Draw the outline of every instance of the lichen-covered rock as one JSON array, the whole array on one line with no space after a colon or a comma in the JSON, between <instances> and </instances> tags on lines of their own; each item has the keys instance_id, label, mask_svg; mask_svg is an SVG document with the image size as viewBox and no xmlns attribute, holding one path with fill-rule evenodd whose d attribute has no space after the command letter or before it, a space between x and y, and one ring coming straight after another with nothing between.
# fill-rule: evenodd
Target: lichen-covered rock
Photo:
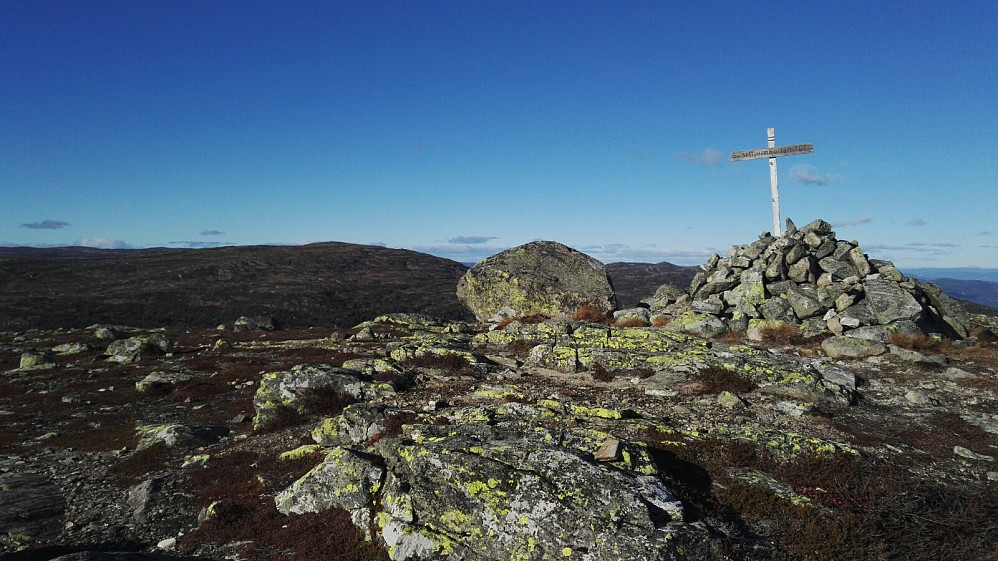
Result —
<instances>
[{"instance_id":1,"label":"lichen-covered rock","mask_svg":"<svg viewBox=\"0 0 998 561\"><path fill-rule=\"evenodd\" d=\"M19 360L19 368L22 370L49 368L54 366L50 355L46 352L27 351L22 353Z\"/></svg>"},{"instance_id":2,"label":"lichen-covered rock","mask_svg":"<svg viewBox=\"0 0 998 561\"><path fill-rule=\"evenodd\" d=\"M647 305L652 313L657 313L667 308L669 305L677 303L686 293L684 289L669 283L658 286L654 295L648 298L643 299L641 302Z\"/></svg>"},{"instance_id":3,"label":"lichen-covered rock","mask_svg":"<svg viewBox=\"0 0 998 561\"><path fill-rule=\"evenodd\" d=\"M921 285L922 292L928 299L939 319L952 329L954 333L960 337L967 337L969 333L968 327L971 323L970 315L966 310L963 305L943 292L939 286L933 283L926 283Z\"/></svg>"},{"instance_id":4,"label":"lichen-covered rock","mask_svg":"<svg viewBox=\"0 0 998 561\"><path fill-rule=\"evenodd\" d=\"M65 343L52 347L52 352L64 355L79 354L93 350L93 346L85 342L72 342L70 343Z\"/></svg>"},{"instance_id":5,"label":"lichen-covered rock","mask_svg":"<svg viewBox=\"0 0 998 561\"><path fill-rule=\"evenodd\" d=\"M812 395L814 399L828 399L848 402L854 399L855 386L847 387L823 379L821 375L800 360L742 345L728 345L681 332L683 326L662 328L640 327L611 327L569 322L550 321L537 324L524 324L516 322L475 337L473 345L500 348L520 339L537 343L530 351L525 364L573 373L601 367L607 370L622 370L643 368L660 371L682 368L697 370L710 365L735 370L751 378L762 387L779 386ZM710 320L720 322L716 317L689 313L686 317L693 323ZM756 331L761 329L760 325L784 325L777 322L769 323L753 320Z\"/></svg>"},{"instance_id":6,"label":"lichen-covered rock","mask_svg":"<svg viewBox=\"0 0 998 561\"><path fill-rule=\"evenodd\" d=\"M617 311L613 313L613 318L615 323L624 323L633 324L650 325L651 321L651 311L647 308L640 307L636 308L631 308Z\"/></svg>"},{"instance_id":7,"label":"lichen-covered rock","mask_svg":"<svg viewBox=\"0 0 998 561\"><path fill-rule=\"evenodd\" d=\"M265 373L254 396L253 404L256 414L253 426L258 427L266 424L283 406L303 413L307 405L298 398L315 390L329 391L361 400L371 399L377 396L394 393L394 386L387 382L378 382L364 376L358 372L343 368L324 365L298 365L287 371Z\"/></svg>"},{"instance_id":8,"label":"lichen-covered rock","mask_svg":"<svg viewBox=\"0 0 998 561\"><path fill-rule=\"evenodd\" d=\"M726 324L716 316L705 314L698 314L694 312L685 312L672 320L665 328L670 331L676 331L700 337L709 338L717 337L727 332L728 328Z\"/></svg>"},{"instance_id":9,"label":"lichen-covered rock","mask_svg":"<svg viewBox=\"0 0 998 561\"><path fill-rule=\"evenodd\" d=\"M272 316L255 316L251 317L245 316L241 316L233 322L233 331L239 332L252 331L274 331L280 329L280 324Z\"/></svg>"},{"instance_id":10,"label":"lichen-covered rock","mask_svg":"<svg viewBox=\"0 0 998 561\"><path fill-rule=\"evenodd\" d=\"M608 313L616 308L615 294L603 264L591 257L558 243L546 241L530 243L504 251L486 259L472 267L460 280L457 289L457 296L472 312L479 321L488 321L503 317L517 317L537 312L548 316L571 315L583 306L590 306L602 313Z\"/></svg>"},{"instance_id":11,"label":"lichen-covered rock","mask_svg":"<svg viewBox=\"0 0 998 561\"><path fill-rule=\"evenodd\" d=\"M275 497L276 509L284 514L300 514L308 512L320 512L335 507L343 508L351 513L352 521L365 532L369 527L375 498L384 480L384 470L378 457L348 448L336 447L329 451L323 462Z\"/></svg>"},{"instance_id":12,"label":"lichen-covered rock","mask_svg":"<svg viewBox=\"0 0 998 561\"><path fill-rule=\"evenodd\" d=\"M453 425L404 425L401 437L382 438L366 451L336 447L323 463L276 497L281 512L307 512L335 506L347 509L357 525L366 531L374 505L382 507L373 521L374 533L388 548L391 559L464 560L580 558L590 560L700 559L712 544L700 527L683 522L683 507L658 476L658 470L642 444L584 427L550 429L540 421L555 422L568 412L580 415L599 412L550 402L550 407L513 403L497 407L468 408L452 412Z\"/></svg>"},{"instance_id":13,"label":"lichen-covered rock","mask_svg":"<svg viewBox=\"0 0 998 561\"><path fill-rule=\"evenodd\" d=\"M104 354L109 362L128 363L136 362L142 359L143 353L160 355L172 352L174 343L162 333L153 333L148 335L115 340L108 346Z\"/></svg>"},{"instance_id":14,"label":"lichen-covered rock","mask_svg":"<svg viewBox=\"0 0 998 561\"><path fill-rule=\"evenodd\" d=\"M887 352L887 348L884 344L874 341L857 337L841 336L834 336L822 341L821 347L830 358L860 358L879 355Z\"/></svg>"},{"instance_id":15,"label":"lichen-covered rock","mask_svg":"<svg viewBox=\"0 0 998 561\"><path fill-rule=\"evenodd\" d=\"M863 284L866 300L869 304L872 312L881 325L886 325L899 320L917 320L922 314L922 305L908 292L902 289L900 285L885 279L867 279Z\"/></svg>"},{"instance_id":16,"label":"lichen-covered rock","mask_svg":"<svg viewBox=\"0 0 998 561\"><path fill-rule=\"evenodd\" d=\"M222 437L228 434L228 429L220 425L190 426L174 424L150 425L144 424L136 427L136 431L139 441L135 450L142 450L150 447L158 443L162 443L169 447L184 445L192 447L206 445L216 442Z\"/></svg>"}]
</instances>

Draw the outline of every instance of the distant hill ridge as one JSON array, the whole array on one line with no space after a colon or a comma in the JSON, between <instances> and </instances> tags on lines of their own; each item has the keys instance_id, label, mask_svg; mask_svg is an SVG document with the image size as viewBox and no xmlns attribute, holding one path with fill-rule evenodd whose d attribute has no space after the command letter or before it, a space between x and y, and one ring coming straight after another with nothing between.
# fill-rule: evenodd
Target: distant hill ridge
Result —
<instances>
[{"instance_id":1,"label":"distant hill ridge","mask_svg":"<svg viewBox=\"0 0 998 561\"><path fill-rule=\"evenodd\" d=\"M335 242L297 246L239 246L205 249L99 250L87 248L5 248L0 257L0 331L33 328L83 327L96 323L113 323L143 327L165 326L203 328L231 322L241 316L273 316L283 327L351 326L386 312L422 312L449 319L465 319L469 316L454 294L454 287L467 268L457 262L412 251Z\"/></svg>"},{"instance_id":2,"label":"distant hill ridge","mask_svg":"<svg viewBox=\"0 0 998 561\"><path fill-rule=\"evenodd\" d=\"M328 242L299 246L232 246L204 249L157 248L128 249L0 247L0 331L34 328L84 327L96 323L114 323L145 327L173 326L197 329L231 322L241 316L272 315L283 327L351 326L386 312L422 312L444 319L470 319L470 315L455 296L455 286L469 266L451 260L411 251L337 242ZM700 268L661 263L618 262L606 264L621 309L636 306L666 282L685 289ZM936 279L937 284L958 298L997 308L998 283ZM995 314L995 310L970 305L971 312Z\"/></svg>"}]
</instances>

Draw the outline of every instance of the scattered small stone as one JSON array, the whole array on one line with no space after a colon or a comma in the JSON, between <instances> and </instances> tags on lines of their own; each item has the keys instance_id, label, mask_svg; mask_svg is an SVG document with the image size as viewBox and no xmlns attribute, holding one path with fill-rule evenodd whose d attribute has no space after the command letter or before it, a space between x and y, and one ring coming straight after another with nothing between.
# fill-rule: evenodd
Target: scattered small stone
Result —
<instances>
[{"instance_id":1,"label":"scattered small stone","mask_svg":"<svg viewBox=\"0 0 998 561\"><path fill-rule=\"evenodd\" d=\"M939 401L923 390L909 390L904 396L909 403L915 405L939 405Z\"/></svg>"},{"instance_id":2,"label":"scattered small stone","mask_svg":"<svg viewBox=\"0 0 998 561\"><path fill-rule=\"evenodd\" d=\"M966 371L956 367L949 367L946 371L941 374L941 376L949 380L972 379L976 379L978 375Z\"/></svg>"},{"instance_id":3,"label":"scattered small stone","mask_svg":"<svg viewBox=\"0 0 998 561\"><path fill-rule=\"evenodd\" d=\"M815 410L815 404L795 401L784 400L776 402L773 406L773 409L788 415L795 417L800 417Z\"/></svg>"},{"instance_id":4,"label":"scattered small stone","mask_svg":"<svg viewBox=\"0 0 998 561\"><path fill-rule=\"evenodd\" d=\"M594 454L594 459L601 462L614 461L620 459L620 441L614 438L608 438Z\"/></svg>"},{"instance_id":5,"label":"scattered small stone","mask_svg":"<svg viewBox=\"0 0 998 561\"><path fill-rule=\"evenodd\" d=\"M717 397L718 404L728 409L744 409L747 405L740 397L729 391L722 391Z\"/></svg>"}]
</instances>

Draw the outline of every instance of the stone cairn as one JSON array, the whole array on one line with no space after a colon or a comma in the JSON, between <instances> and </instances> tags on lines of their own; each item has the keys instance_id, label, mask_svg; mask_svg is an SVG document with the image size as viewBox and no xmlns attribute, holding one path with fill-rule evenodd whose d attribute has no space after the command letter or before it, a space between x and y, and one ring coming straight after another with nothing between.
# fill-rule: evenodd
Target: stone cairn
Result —
<instances>
[{"instance_id":1,"label":"stone cairn","mask_svg":"<svg viewBox=\"0 0 998 561\"><path fill-rule=\"evenodd\" d=\"M856 241L837 241L829 223L819 219L798 230L788 218L786 232L777 238L765 231L754 243L733 246L724 258L713 254L692 281L687 295L665 284L652 298L645 300L653 312L677 315L711 316L722 321L730 331L746 331L765 323L780 322L799 324L807 332L830 331L837 335L873 325L911 335L937 333L954 338L968 337L969 315L960 303L943 293L938 286L906 277L889 261L869 259Z\"/></svg>"}]
</instances>

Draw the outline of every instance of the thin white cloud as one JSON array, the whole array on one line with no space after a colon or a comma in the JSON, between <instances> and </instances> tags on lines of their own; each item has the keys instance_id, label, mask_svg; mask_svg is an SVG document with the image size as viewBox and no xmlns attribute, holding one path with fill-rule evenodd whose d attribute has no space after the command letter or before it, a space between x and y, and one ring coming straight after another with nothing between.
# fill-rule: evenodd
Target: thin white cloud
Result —
<instances>
[{"instance_id":1,"label":"thin white cloud","mask_svg":"<svg viewBox=\"0 0 998 561\"><path fill-rule=\"evenodd\" d=\"M715 167L721 166L726 161L722 152L712 148L706 148L698 154L680 151L675 153L675 156L693 164Z\"/></svg>"},{"instance_id":2,"label":"thin white cloud","mask_svg":"<svg viewBox=\"0 0 998 561\"><path fill-rule=\"evenodd\" d=\"M834 227L853 226L865 224L872 222L872 219L867 217L857 218L857 219L841 221L830 223Z\"/></svg>"},{"instance_id":3,"label":"thin white cloud","mask_svg":"<svg viewBox=\"0 0 998 561\"><path fill-rule=\"evenodd\" d=\"M201 248L209 248L232 245L231 243L223 242L195 241L172 241L168 244L182 246L188 248L196 249Z\"/></svg>"},{"instance_id":4,"label":"thin white cloud","mask_svg":"<svg viewBox=\"0 0 998 561\"><path fill-rule=\"evenodd\" d=\"M961 248L962 246L956 243L934 243L912 242L907 244L899 245L876 244L870 245L863 245L866 250L874 250L939 254L952 254L952 250Z\"/></svg>"},{"instance_id":5,"label":"thin white cloud","mask_svg":"<svg viewBox=\"0 0 998 561\"><path fill-rule=\"evenodd\" d=\"M456 244L476 245L485 243L498 238L487 236L458 236L447 240L447 243Z\"/></svg>"},{"instance_id":6,"label":"thin white cloud","mask_svg":"<svg viewBox=\"0 0 998 561\"><path fill-rule=\"evenodd\" d=\"M75 245L103 249L132 249L131 245L119 240L115 240L99 237L95 237L91 238L81 238L76 241Z\"/></svg>"},{"instance_id":7,"label":"thin white cloud","mask_svg":"<svg viewBox=\"0 0 998 561\"><path fill-rule=\"evenodd\" d=\"M797 184L809 184L822 186L838 182L839 180L837 177L830 174L819 174L814 166L805 164L793 166L790 170L791 177Z\"/></svg>"},{"instance_id":8,"label":"thin white cloud","mask_svg":"<svg viewBox=\"0 0 998 561\"><path fill-rule=\"evenodd\" d=\"M493 246L486 244L453 244L445 243L441 245L421 245L405 246L402 248L449 259L463 263L474 263L496 254L509 248L508 246Z\"/></svg>"},{"instance_id":9,"label":"thin white cloud","mask_svg":"<svg viewBox=\"0 0 998 561\"><path fill-rule=\"evenodd\" d=\"M625 244L612 243L601 245L592 245L584 247L579 250L605 263L612 262L639 262L656 263L664 261L679 265L697 265L705 262L714 251L709 249L662 248L651 245L636 247Z\"/></svg>"},{"instance_id":10,"label":"thin white cloud","mask_svg":"<svg viewBox=\"0 0 998 561\"><path fill-rule=\"evenodd\" d=\"M62 229L69 225L69 222L46 219L45 221L34 223L22 223L20 227L31 229Z\"/></svg>"}]
</instances>

